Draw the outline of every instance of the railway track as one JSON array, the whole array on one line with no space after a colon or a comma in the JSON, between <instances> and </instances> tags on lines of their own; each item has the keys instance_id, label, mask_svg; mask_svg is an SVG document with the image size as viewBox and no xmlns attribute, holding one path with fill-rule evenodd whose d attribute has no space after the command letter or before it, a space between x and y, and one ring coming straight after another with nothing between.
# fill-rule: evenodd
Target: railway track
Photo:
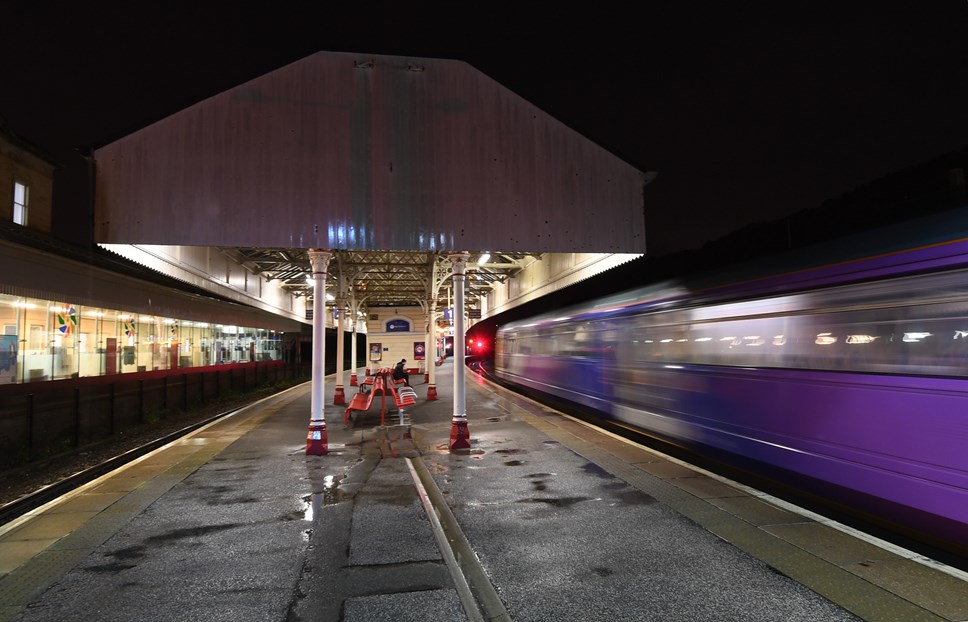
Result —
<instances>
[{"instance_id":1,"label":"railway track","mask_svg":"<svg viewBox=\"0 0 968 622\"><path fill-rule=\"evenodd\" d=\"M228 416L241 409L245 405L239 405L214 415L194 422L175 431L149 441L97 463L19 497L0 506L0 527L29 512L105 474L145 455L156 449L181 438L211 423Z\"/></svg>"}]
</instances>

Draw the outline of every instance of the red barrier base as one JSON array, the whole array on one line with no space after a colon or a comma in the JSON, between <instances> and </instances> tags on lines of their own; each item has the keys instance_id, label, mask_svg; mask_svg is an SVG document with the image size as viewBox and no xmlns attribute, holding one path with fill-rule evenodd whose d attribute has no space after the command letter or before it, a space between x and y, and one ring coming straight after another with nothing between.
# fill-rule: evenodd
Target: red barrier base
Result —
<instances>
[{"instance_id":1,"label":"red barrier base","mask_svg":"<svg viewBox=\"0 0 968 622\"><path fill-rule=\"evenodd\" d=\"M366 368L365 373L366 376L371 376L371 372L370 368Z\"/></svg>"},{"instance_id":2,"label":"red barrier base","mask_svg":"<svg viewBox=\"0 0 968 622\"><path fill-rule=\"evenodd\" d=\"M437 400L438 398L437 390L435 385L429 385L427 390L426 399L429 400Z\"/></svg>"},{"instance_id":3,"label":"red barrier base","mask_svg":"<svg viewBox=\"0 0 968 622\"><path fill-rule=\"evenodd\" d=\"M345 404L345 394L343 386L336 386L334 396L334 405L341 405Z\"/></svg>"},{"instance_id":4,"label":"red barrier base","mask_svg":"<svg viewBox=\"0 0 968 622\"><path fill-rule=\"evenodd\" d=\"M328 454L328 439L325 423L317 424L311 423L308 430L306 451L306 455L324 455Z\"/></svg>"},{"instance_id":5,"label":"red barrier base","mask_svg":"<svg viewBox=\"0 0 968 622\"><path fill-rule=\"evenodd\" d=\"M430 381L430 374L425 372L424 377L425 375L424 380L425 383L429 383Z\"/></svg>"},{"instance_id":6,"label":"red barrier base","mask_svg":"<svg viewBox=\"0 0 968 622\"><path fill-rule=\"evenodd\" d=\"M455 418L452 422L452 428L451 430L449 450L470 449L470 438L466 419L459 419Z\"/></svg>"},{"instance_id":7,"label":"red barrier base","mask_svg":"<svg viewBox=\"0 0 968 622\"><path fill-rule=\"evenodd\" d=\"M358 381L357 374L353 373L350 377L350 386L358 386Z\"/></svg>"}]
</instances>

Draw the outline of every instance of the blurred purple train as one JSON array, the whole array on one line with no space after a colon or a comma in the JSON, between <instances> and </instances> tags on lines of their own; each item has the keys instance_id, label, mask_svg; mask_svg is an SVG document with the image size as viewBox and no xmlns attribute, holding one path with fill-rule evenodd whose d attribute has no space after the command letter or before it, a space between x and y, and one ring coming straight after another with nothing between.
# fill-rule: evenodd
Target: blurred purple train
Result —
<instances>
[{"instance_id":1,"label":"blurred purple train","mask_svg":"<svg viewBox=\"0 0 968 622\"><path fill-rule=\"evenodd\" d=\"M850 508L851 514L963 559L968 552L968 238L763 278L697 289L675 281L628 291L573 308L500 326L495 339L495 374L503 380L589 407L620 424L741 467L765 473L808 494Z\"/></svg>"}]
</instances>

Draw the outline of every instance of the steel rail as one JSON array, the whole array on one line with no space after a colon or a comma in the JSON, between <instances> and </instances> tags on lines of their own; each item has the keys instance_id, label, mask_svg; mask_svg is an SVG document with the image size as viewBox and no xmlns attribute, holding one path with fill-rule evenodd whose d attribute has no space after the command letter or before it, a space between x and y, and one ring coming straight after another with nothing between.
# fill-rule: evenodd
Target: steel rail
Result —
<instances>
[{"instance_id":1,"label":"steel rail","mask_svg":"<svg viewBox=\"0 0 968 622\"><path fill-rule=\"evenodd\" d=\"M230 415L246 406L239 406L213 416L115 456L54 483L0 506L0 527L17 518L109 472L133 461L156 449L174 441L218 420Z\"/></svg>"}]
</instances>

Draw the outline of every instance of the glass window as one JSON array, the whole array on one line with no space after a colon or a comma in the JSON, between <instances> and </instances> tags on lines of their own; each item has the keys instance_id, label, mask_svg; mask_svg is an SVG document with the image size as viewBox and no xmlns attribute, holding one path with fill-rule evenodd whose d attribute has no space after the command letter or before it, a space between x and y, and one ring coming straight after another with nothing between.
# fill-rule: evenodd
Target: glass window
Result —
<instances>
[{"instance_id":1,"label":"glass window","mask_svg":"<svg viewBox=\"0 0 968 622\"><path fill-rule=\"evenodd\" d=\"M28 187L21 183L15 181L14 188L13 213L13 222L23 226L27 226Z\"/></svg>"}]
</instances>

